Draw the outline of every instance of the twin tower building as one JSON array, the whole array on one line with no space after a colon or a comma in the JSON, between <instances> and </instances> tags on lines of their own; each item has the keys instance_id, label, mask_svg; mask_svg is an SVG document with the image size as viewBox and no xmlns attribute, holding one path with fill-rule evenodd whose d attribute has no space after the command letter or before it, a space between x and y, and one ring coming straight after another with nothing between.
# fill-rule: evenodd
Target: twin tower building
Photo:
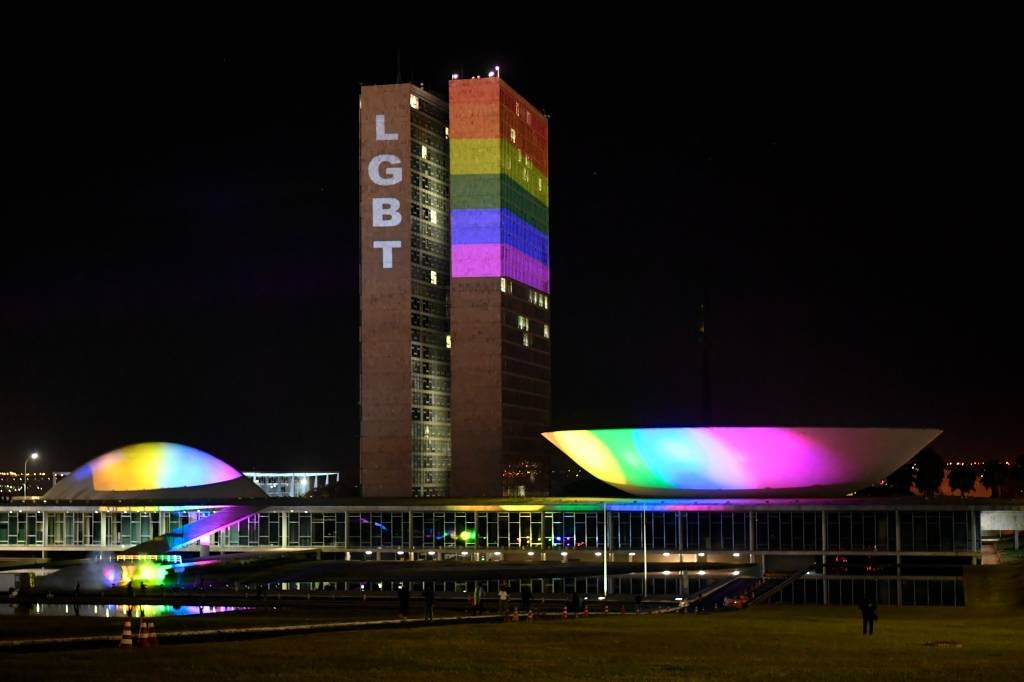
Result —
<instances>
[{"instance_id":1,"label":"twin tower building","mask_svg":"<svg viewBox=\"0 0 1024 682\"><path fill-rule=\"evenodd\" d=\"M360 462L363 496L520 496L548 493L548 445L540 434L550 427L551 405L548 142L548 119L497 76L450 80L448 102L411 84L363 86L360 97Z\"/></svg>"}]
</instances>

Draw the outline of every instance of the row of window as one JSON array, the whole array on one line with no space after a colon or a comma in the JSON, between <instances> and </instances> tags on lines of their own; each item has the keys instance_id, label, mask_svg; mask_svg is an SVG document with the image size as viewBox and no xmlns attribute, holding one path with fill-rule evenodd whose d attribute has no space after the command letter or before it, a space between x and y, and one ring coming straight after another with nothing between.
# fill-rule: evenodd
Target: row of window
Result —
<instances>
[{"instance_id":1,"label":"row of window","mask_svg":"<svg viewBox=\"0 0 1024 682\"><path fill-rule=\"evenodd\" d=\"M449 232L447 227L439 227L417 217L413 217L411 227L411 232L413 236L420 235L447 244L449 239Z\"/></svg>"},{"instance_id":2,"label":"row of window","mask_svg":"<svg viewBox=\"0 0 1024 682\"><path fill-rule=\"evenodd\" d=\"M448 142L446 138L423 129L422 125L417 125L413 124L410 130L410 138L414 142L413 151L422 154L422 147L429 146L430 153L434 153L447 156L448 152Z\"/></svg>"},{"instance_id":3,"label":"row of window","mask_svg":"<svg viewBox=\"0 0 1024 682\"><path fill-rule=\"evenodd\" d=\"M447 332L447 317L432 316L413 312L410 317L412 326L438 331Z\"/></svg>"},{"instance_id":4,"label":"row of window","mask_svg":"<svg viewBox=\"0 0 1024 682\"><path fill-rule=\"evenodd\" d=\"M445 334L440 334L423 329L417 329L412 329L412 339L417 342L426 344L438 348L443 346Z\"/></svg>"},{"instance_id":5,"label":"row of window","mask_svg":"<svg viewBox=\"0 0 1024 682\"><path fill-rule=\"evenodd\" d=\"M451 431L449 426L437 425L412 424L412 435L414 439L419 438L432 438L448 439L451 435Z\"/></svg>"},{"instance_id":6,"label":"row of window","mask_svg":"<svg viewBox=\"0 0 1024 682\"><path fill-rule=\"evenodd\" d=\"M435 407L427 408L413 407L411 410L411 419L414 421L450 423L450 413L448 409L443 407Z\"/></svg>"},{"instance_id":7,"label":"row of window","mask_svg":"<svg viewBox=\"0 0 1024 682\"><path fill-rule=\"evenodd\" d=\"M448 242L437 241L429 239L425 239L419 236L412 236L411 243L412 248L431 254L443 259L446 255L450 258L450 246Z\"/></svg>"},{"instance_id":8,"label":"row of window","mask_svg":"<svg viewBox=\"0 0 1024 682\"><path fill-rule=\"evenodd\" d=\"M438 392L424 392L415 390L411 392L411 404L414 406L434 407L451 408L451 399L450 394ZM423 420L427 422L432 420Z\"/></svg>"},{"instance_id":9,"label":"row of window","mask_svg":"<svg viewBox=\"0 0 1024 682\"><path fill-rule=\"evenodd\" d=\"M430 124L435 124L444 126L444 123L436 123L442 121L446 122L448 118L448 112L446 107L438 106L425 99L419 97L410 93L410 108L414 110L411 114L414 121L425 125Z\"/></svg>"},{"instance_id":10,"label":"row of window","mask_svg":"<svg viewBox=\"0 0 1024 682\"><path fill-rule=\"evenodd\" d=\"M446 286L449 279L449 259L428 254L416 249L410 251L410 261L415 265L419 265L429 270L429 280L432 285L436 285L442 283ZM444 282L440 282L438 272L440 272Z\"/></svg>"},{"instance_id":11,"label":"row of window","mask_svg":"<svg viewBox=\"0 0 1024 682\"><path fill-rule=\"evenodd\" d=\"M435 469L450 470L451 465L450 446L450 441L437 439L425 439L418 442L414 439L413 448L414 452L424 452L430 454L413 454L412 463L414 470Z\"/></svg>"},{"instance_id":12,"label":"row of window","mask_svg":"<svg viewBox=\"0 0 1024 682\"><path fill-rule=\"evenodd\" d=\"M430 178L414 172L412 173L411 182L413 187L432 192L441 198L448 199L450 196L450 191L447 183Z\"/></svg>"},{"instance_id":13,"label":"row of window","mask_svg":"<svg viewBox=\"0 0 1024 682\"><path fill-rule=\"evenodd\" d=\"M414 187L411 191L411 198L410 213L415 218L420 218L433 224L447 226L448 224L449 200L427 192L423 192Z\"/></svg>"},{"instance_id":14,"label":"row of window","mask_svg":"<svg viewBox=\"0 0 1024 682\"><path fill-rule=\"evenodd\" d=\"M832 512L768 512L649 512L645 516L638 512L609 512L609 540L612 549L640 549L644 543L651 550L699 551L704 550L750 551L749 530L753 514L754 548L759 551L820 551L823 513L826 527L825 544L830 551L894 552L895 513L870 511ZM421 546L425 547L528 548L575 547L601 549L604 544L604 515L600 512L391 512L387 519L373 512L372 547ZM46 542L52 544L97 545L104 533L109 544L135 545L211 513L206 511L185 512L124 512L99 514L88 512L46 512ZM911 511L900 514L900 545L902 552L977 551L978 515L968 511ZM450 466L450 435L448 410L414 408L418 421L444 420L445 426L413 424L413 433L423 454L445 458L421 463L426 467L443 469ZM0 512L0 545L43 544L43 512ZM235 531L271 538L270 529L280 513L270 512L246 519L247 527ZM349 517L350 531L357 518L367 515L354 511ZM406 524L411 516L412 530L395 532ZM350 535L349 546L362 547L363 540L354 541ZM289 512L289 524L294 515L311 515L307 512Z\"/></svg>"},{"instance_id":15,"label":"row of window","mask_svg":"<svg viewBox=\"0 0 1024 682\"><path fill-rule=\"evenodd\" d=\"M414 176L418 174L427 176L433 180L439 182L443 186L447 187L449 180L449 175L447 171L444 167L425 162L420 158L413 156L410 162L410 166ZM446 197L448 192L445 192Z\"/></svg>"},{"instance_id":16,"label":"row of window","mask_svg":"<svg viewBox=\"0 0 1024 682\"><path fill-rule=\"evenodd\" d=\"M411 380L411 388L415 390L437 391L444 393L450 393L450 381L424 377L413 376Z\"/></svg>"},{"instance_id":17,"label":"row of window","mask_svg":"<svg viewBox=\"0 0 1024 682\"><path fill-rule=\"evenodd\" d=\"M447 363L440 362L417 361L412 361L412 373L416 375L421 375L427 377L440 377L451 378L450 367Z\"/></svg>"},{"instance_id":18,"label":"row of window","mask_svg":"<svg viewBox=\"0 0 1024 682\"><path fill-rule=\"evenodd\" d=\"M433 302L414 295L411 299L411 309L414 311L444 315L446 316L447 311L447 307L446 303Z\"/></svg>"}]
</instances>

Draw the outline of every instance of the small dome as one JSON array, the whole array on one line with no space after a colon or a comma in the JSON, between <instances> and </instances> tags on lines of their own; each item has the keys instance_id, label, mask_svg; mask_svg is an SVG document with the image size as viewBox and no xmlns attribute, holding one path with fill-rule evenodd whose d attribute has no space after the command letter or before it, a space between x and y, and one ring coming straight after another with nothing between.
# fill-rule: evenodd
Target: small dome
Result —
<instances>
[{"instance_id":1,"label":"small dome","mask_svg":"<svg viewBox=\"0 0 1024 682\"><path fill-rule=\"evenodd\" d=\"M44 495L44 499L74 500L83 499L172 499L180 497L205 498L240 498L264 497L265 493L236 469L211 454L180 444L161 442L128 445L95 458L78 468L59 482Z\"/></svg>"}]
</instances>

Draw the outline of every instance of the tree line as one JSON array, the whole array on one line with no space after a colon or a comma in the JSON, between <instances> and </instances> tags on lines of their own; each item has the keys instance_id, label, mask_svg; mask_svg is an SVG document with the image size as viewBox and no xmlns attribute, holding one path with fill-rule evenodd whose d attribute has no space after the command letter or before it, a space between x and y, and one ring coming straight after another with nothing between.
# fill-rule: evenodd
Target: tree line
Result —
<instances>
[{"instance_id":1,"label":"tree line","mask_svg":"<svg viewBox=\"0 0 1024 682\"><path fill-rule=\"evenodd\" d=\"M989 489L994 497L1024 497L1024 454L1009 462L999 459L988 459L980 467L962 463L954 464L948 471L948 481L950 489L964 497L974 491L979 483ZM909 495L915 487L919 493L927 497L937 494L947 475L947 466L945 460L934 449L926 448L885 480L884 487L889 494Z\"/></svg>"}]
</instances>

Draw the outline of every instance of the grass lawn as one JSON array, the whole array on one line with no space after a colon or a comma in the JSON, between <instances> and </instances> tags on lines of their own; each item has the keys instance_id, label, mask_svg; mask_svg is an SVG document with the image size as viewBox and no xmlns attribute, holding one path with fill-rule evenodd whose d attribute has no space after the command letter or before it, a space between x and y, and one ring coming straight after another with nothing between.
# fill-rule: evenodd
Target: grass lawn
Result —
<instances>
[{"instance_id":1,"label":"grass lawn","mask_svg":"<svg viewBox=\"0 0 1024 682\"><path fill-rule=\"evenodd\" d=\"M1024 657L1024 611L995 613L952 608L882 609L875 637L861 636L859 613L854 608L764 607L742 612L702 616L686 615L623 616L513 624L482 624L305 635L256 640L167 646L154 650L106 650L5 654L4 679L137 679L208 678L223 681L270 677L281 680L337 679L357 673L362 679L529 680L649 679L700 680L859 680L1020 679Z\"/></svg>"}]
</instances>

